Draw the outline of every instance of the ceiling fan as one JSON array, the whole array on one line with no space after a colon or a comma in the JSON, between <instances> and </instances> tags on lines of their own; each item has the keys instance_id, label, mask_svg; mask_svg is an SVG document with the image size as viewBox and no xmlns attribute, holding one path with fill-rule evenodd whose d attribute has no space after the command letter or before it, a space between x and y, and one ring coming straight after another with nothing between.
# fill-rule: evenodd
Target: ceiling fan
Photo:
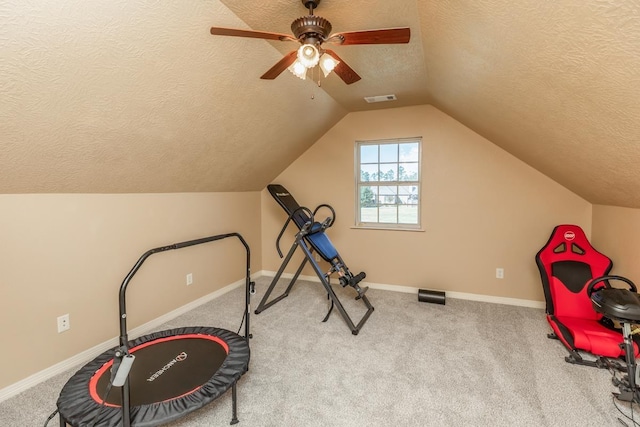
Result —
<instances>
[{"instance_id":1,"label":"ceiling fan","mask_svg":"<svg viewBox=\"0 0 640 427\"><path fill-rule=\"evenodd\" d=\"M410 38L410 28L397 28L331 33L332 25L328 20L313 14L314 9L318 6L321 0L300 0L309 11L309 15L298 18L292 22L291 27L293 35L269 32L216 27L211 28L211 35L245 37L281 41L295 41L301 44L300 48L287 54L260 78L270 80L274 79L287 69L300 78L305 79L307 70L319 65L325 77L333 70L347 84L353 84L362 78L338 56L333 50L324 48L323 43L342 45L383 44L395 44L408 43Z\"/></svg>"}]
</instances>

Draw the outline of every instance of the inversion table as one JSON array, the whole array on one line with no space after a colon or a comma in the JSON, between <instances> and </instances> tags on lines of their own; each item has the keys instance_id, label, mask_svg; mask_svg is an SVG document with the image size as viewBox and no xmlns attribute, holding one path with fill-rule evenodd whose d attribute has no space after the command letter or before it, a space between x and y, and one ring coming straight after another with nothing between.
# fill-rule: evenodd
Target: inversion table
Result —
<instances>
[{"instance_id":1,"label":"inversion table","mask_svg":"<svg viewBox=\"0 0 640 427\"><path fill-rule=\"evenodd\" d=\"M287 219L276 241L276 247L281 258L283 258L279 243L282 236L291 221L297 226L298 230L293 243L283 262L257 308L255 314L260 313L289 295L292 288L307 262L311 265L325 289L331 302L331 306L323 321L327 321L335 305L353 334L357 335L371 314L374 309L365 294L367 287L362 288L358 285L366 276L364 272L353 275L327 236L325 230L333 225L335 218L335 212L331 206L324 204L319 205L314 211L299 205L290 193L281 185L272 184L267 187L271 194L288 215ZM330 277L334 273L338 274L340 283L343 287L350 286L356 291L356 300L362 300L367 310L357 325L353 322L331 286ZM304 258L283 294L268 302L270 296L277 283L298 247L303 251ZM320 208L328 208L333 215L326 218L322 223L314 221L314 216ZM313 256L314 251L325 261L331 265L327 273L323 272Z\"/></svg>"}]
</instances>

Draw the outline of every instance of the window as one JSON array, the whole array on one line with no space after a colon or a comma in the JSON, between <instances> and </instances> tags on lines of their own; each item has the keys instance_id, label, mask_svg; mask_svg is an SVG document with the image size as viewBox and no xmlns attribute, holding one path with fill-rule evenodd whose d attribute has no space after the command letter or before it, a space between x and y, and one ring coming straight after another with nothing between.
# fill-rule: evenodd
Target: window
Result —
<instances>
[{"instance_id":1,"label":"window","mask_svg":"<svg viewBox=\"0 0 640 427\"><path fill-rule=\"evenodd\" d=\"M356 163L357 211L356 226L371 227L420 229L420 176L421 138L411 138L413 139L356 142Z\"/></svg>"}]
</instances>

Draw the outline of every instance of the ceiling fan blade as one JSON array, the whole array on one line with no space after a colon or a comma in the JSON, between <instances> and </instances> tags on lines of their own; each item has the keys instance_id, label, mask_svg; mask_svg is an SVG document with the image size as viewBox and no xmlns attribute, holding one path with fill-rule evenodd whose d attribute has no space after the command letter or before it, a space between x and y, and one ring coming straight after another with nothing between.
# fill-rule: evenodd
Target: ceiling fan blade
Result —
<instances>
[{"instance_id":1,"label":"ceiling fan blade","mask_svg":"<svg viewBox=\"0 0 640 427\"><path fill-rule=\"evenodd\" d=\"M338 65L333 70L347 85L354 83L360 80L361 78L358 74L341 59L334 51L325 48L325 53L329 55L338 61L339 61Z\"/></svg>"},{"instance_id":2,"label":"ceiling fan blade","mask_svg":"<svg viewBox=\"0 0 640 427\"><path fill-rule=\"evenodd\" d=\"M297 51L295 50L286 55L264 74L259 78L264 79L273 80L278 76L286 69L296 60L297 56Z\"/></svg>"},{"instance_id":3,"label":"ceiling fan blade","mask_svg":"<svg viewBox=\"0 0 640 427\"><path fill-rule=\"evenodd\" d=\"M330 36L327 41L334 42L343 45L379 44L395 44L408 43L410 39L410 28L394 28L392 29L384 29L346 32L336 33Z\"/></svg>"},{"instance_id":4,"label":"ceiling fan blade","mask_svg":"<svg viewBox=\"0 0 640 427\"><path fill-rule=\"evenodd\" d=\"M267 32L248 30L218 27L211 27L210 31L212 35L221 35L226 36L245 37L263 39L271 40L288 41L298 41L292 36L287 34Z\"/></svg>"}]
</instances>

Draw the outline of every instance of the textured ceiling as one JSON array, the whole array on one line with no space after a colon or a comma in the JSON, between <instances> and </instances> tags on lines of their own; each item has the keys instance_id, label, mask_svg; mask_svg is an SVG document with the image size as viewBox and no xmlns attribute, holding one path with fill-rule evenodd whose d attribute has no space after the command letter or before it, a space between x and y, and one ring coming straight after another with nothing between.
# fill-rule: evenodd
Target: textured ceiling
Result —
<instances>
[{"instance_id":1,"label":"textured ceiling","mask_svg":"<svg viewBox=\"0 0 640 427\"><path fill-rule=\"evenodd\" d=\"M347 87L335 74L321 81L321 87L285 72L273 82L258 78L296 44L209 35L210 25L289 33L291 21L308 13L299 0L187 0L173 3L150 0L5 0L0 3L0 169L0 193L236 191L260 190L349 111L430 103L593 203L640 208L640 13L640 2L624 0L393 0L323 0L315 13L331 21L335 32L409 26L412 40L406 45L335 46L335 50L363 79ZM363 96L397 94L396 103L366 104Z\"/></svg>"},{"instance_id":2,"label":"textured ceiling","mask_svg":"<svg viewBox=\"0 0 640 427\"><path fill-rule=\"evenodd\" d=\"M0 87L2 95L0 102L0 193L247 191L261 189L347 113L325 92L309 84L302 88L295 78L268 82L256 79L253 70L267 68L281 56L264 41L249 45L244 40L215 38L208 33L212 23L233 26L247 26L218 1L159 2L154 0L58 0L3 0L0 4Z\"/></svg>"},{"instance_id":3,"label":"textured ceiling","mask_svg":"<svg viewBox=\"0 0 640 427\"><path fill-rule=\"evenodd\" d=\"M434 105L519 158L593 203L640 208L640 27L640 2L619 0L561 0L551 1L529 0L478 0L450 1L417 1L422 27L422 43L429 80L428 87Z\"/></svg>"}]
</instances>

